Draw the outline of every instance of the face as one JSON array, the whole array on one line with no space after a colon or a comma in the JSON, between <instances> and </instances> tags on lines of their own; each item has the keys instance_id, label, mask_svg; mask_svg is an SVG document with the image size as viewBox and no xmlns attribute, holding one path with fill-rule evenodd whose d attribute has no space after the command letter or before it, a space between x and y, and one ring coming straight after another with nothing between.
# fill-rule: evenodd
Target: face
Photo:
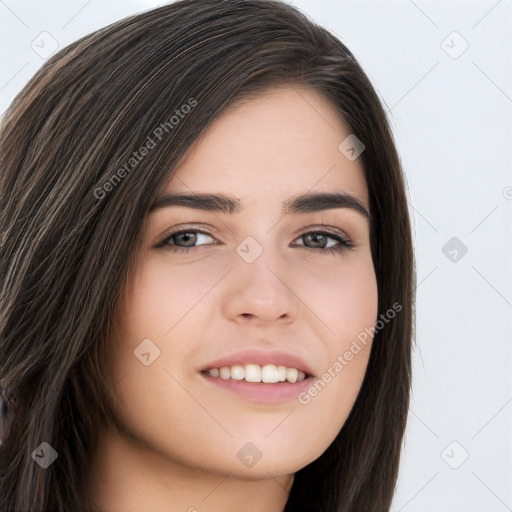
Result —
<instances>
[{"instance_id":1,"label":"face","mask_svg":"<svg viewBox=\"0 0 512 512\"><path fill-rule=\"evenodd\" d=\"M377 288L370 248L367 188L360 159L350 159L337 147L351 134L332 104L319 93L309 88L272 88L227 109L201 137L178 166L146 221L142 246L118 312L123 333L114 342L115 354L110 362L116 395L116 413L119 423L153 453L170 464L254 478L292 474L321 455L340 431L360 390L371 348L371 336L362 343L356 337L375 325L377 314ZM225 199L196 200L171 196L199 194L221 196ZM333 197L313 198L318 194L329 194Z\"/></svg>"}]
</instances>

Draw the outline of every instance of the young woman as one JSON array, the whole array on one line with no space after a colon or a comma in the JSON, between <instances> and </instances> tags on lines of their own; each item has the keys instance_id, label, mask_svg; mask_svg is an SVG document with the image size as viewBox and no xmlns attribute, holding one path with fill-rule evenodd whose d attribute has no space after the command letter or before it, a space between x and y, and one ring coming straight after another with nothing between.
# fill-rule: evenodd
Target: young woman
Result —
<instances>
[{"instance_id":1,"label":"young woman","mask_svg":"<svg viewBox=\"0 0 512 512\"><path fill-rule=\"evenodd\" d=\"M390 129L377 95L352 54L339 40L287 4L272 0L182 0L112 24L68 46L48 61L15 99L2 120L0 147L1 218L0 375L4 403L0 503L1 511L251 511L380 512L389 510L396 483L409 399L414 292L413 254L404 179Z\"/></svg>"}]
</instances>

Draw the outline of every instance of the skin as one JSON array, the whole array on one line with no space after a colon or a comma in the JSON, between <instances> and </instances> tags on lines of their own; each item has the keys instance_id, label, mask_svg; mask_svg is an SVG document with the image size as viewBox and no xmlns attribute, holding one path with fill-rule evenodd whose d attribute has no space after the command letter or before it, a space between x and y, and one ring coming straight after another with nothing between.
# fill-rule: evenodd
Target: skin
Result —
<instances>
[{"instance_id":1,"label":"skin","mask_svg":"<svg viewBox=\"0 0 512 512\"><path fill-rule=\"evenodd\" d=\"M162 208L150 213L144 228L144 239L118 311L123 330L112 343L114 351L109 363L116 396L115 412L120 429L103 433L89 474L88 493L95 505L105 511L176 512L283 511L295 472L319 457L336 437L351 410L363 380L371 347L371 340L305 405L295 399L279 405L258 404L211 384L199 373L210 361L242 349L284 350L305 358L316 377L321 377L350 347L358 334L375 324L377 313L377 285L371 256L368 220L352 208L337 208L318 212L281 215L281 203L290 196L311 192L337 192L353 194L369 210L368 193L360 158L350 162L337 147L350 133L334 106L318 91L282 85L230 106L206 131L180 163L163 192L226 193L241 199L243 211L232 214L202 211L181 206ZM173 253L170 246L155 248L173 228L202 229L212 236L197 234L196 245L187 253ZM354 247L330 255L321 247L340 244L331 238L316 243L303 235L323 226L330 231L339 229ZM249 235L264 249L261 255L250 264L240 257L235 248ZM151 339L161 354L147 367L133 353L143 339ZM261 451L261 459L250 468L242 464L236 453L249 441ZM182 237L176 237L170 243L187 247Z\"/></svg>"}]
</instances>

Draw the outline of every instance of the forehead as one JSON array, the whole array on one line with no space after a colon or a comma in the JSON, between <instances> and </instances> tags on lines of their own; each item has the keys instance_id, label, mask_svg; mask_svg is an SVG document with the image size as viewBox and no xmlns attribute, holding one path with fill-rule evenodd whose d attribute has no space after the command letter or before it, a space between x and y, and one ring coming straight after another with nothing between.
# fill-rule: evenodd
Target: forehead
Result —
<instances>
[{"instance_id":1,"label":"forehead","mask_svg":"<svg viewBox=\"0 0 512 512\"><path fill-rule=\"evenodd\" d=\"M269 89L233 104L216 119L190 149L167 184L166 191L207 193L212 192L226 192L240 198L243 204L273 208L286 197L312 192L329 192L346 193L357 197L368 209L368 194L361 159L349 160L338 147L351 133L334 105L314 89L285 86Z\"/></svg>"}]
</instances>

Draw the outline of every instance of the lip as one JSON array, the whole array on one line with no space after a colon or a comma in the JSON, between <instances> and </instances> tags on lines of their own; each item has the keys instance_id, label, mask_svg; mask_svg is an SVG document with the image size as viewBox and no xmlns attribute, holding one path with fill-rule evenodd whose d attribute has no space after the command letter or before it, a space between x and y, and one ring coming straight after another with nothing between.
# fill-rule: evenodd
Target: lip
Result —
<instances>
[{"instance_id":1,"label":"lip","mask_svg":"<svg viewBox=\"0 0 512 512\"><path fill-rule=\"evenodd\" d=\"M230 379L226 380L216 377L212 377L205 374L200 375L210 384L237 395L247 401L258 404L267 405L275 405L288 403L297 400L300 393L304 392L314 381L314 377L308 377L301 381L294 383L285 382L277 383L255 383L243 381L238 381Z\"/></svg>"},{"instance_id":2,"label":"lip","mask_svg":"<svg viewBox=\"0 0 512 512\"><path fill-rule=\"evenodd\" d=\"M307 389L314 380L313 372L308 364L298 355L283 351L267 351L259 349L248 349L243 351L236 352L214 360L200 370L201 376L210 384L237 395L245 400L255 403L267 405L288 403L297 399L299 394ZM280 365L299 370L306 374L306 378L295 383L286 382L274 383L255 383L230 379L226 380L208 375L205 371L212 368L219 368L223 366L244 365L253 363L262 366L269 364Z\"/></svg>"},{"instance_id":3,"label":"lip","mask_svg":"<svg viewBox=\"0 0 512 512\"><path fill-rule=\"evenodd\" d=\"M295 368L303 372L308 376L314 376L313 372L307 363L298 355L282 351L267 351L256 349L249 349L228 355L213 361L199 371L204 371L213 368L219 368L223 366L244 365L253 363L262 366L269 364L280 365L291 368Z\"/></svg>"}]
</instances>

